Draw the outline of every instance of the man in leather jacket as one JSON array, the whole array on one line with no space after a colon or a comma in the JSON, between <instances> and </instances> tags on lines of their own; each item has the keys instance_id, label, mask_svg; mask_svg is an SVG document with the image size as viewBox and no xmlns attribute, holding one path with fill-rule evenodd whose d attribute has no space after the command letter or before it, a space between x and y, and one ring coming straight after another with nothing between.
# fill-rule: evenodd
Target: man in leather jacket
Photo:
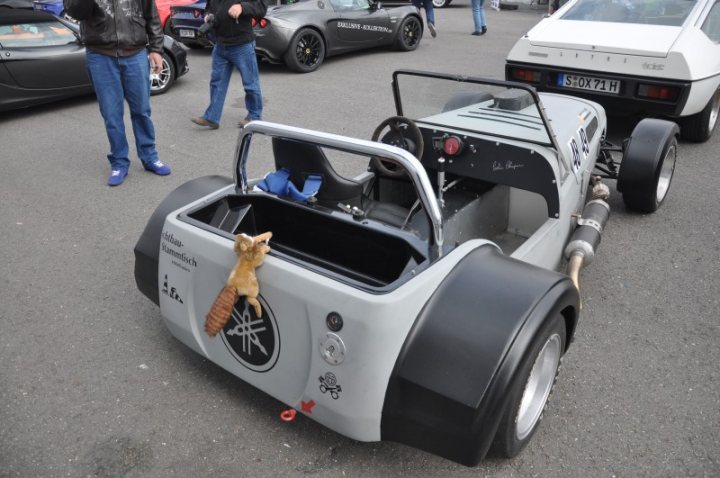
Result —
<instances>
[{"instance_id":1,"label":"man in leather jacket","mask_svg":"<svg viewBox=\"0 0 720 478\"><path fill-rule=\"evenodd\" d=\"M107 185L116 186L124 181L130 165L129 148L124 125L124 100L129 104L137 154L145 169L159 175L170 175L171 169L159 160L155 144L155 135L150 106L150 65L156 73L162 68L163 35L154 0L64 0L65 11L72 17L80 21L81 40L86 47L86 66L95 90L110 145L109 161L112 169Z\"/></svg>"},{"instance_id":2,"label":"man in leather jacket","mask_svg":"<svg viewBox=\"0 0 720 478\"><path fill-rule=\"evenodd\" d=\"M252 18L259 20L265 15L267 8L263 0L208 0L207 4L205 22L213 24L216 41L212 54L212 67L210 83L210 103L203 116L190 119L196 124L211 129L218 129L230 79L234 68L240 72L245 93L245 104L248 113L237 125L242 128L248 121L262 119L262 99L259 80L259 73L255 49L255 42L252 24Z\"/></svg>"}]
</instances>

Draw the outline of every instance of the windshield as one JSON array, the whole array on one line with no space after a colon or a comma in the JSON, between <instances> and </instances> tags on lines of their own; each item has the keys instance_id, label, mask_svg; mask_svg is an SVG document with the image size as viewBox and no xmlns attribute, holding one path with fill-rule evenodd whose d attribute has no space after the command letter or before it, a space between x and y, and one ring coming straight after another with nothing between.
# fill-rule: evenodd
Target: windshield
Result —
<instances>
[{"instance_id":1,"label":"windshield","mask_svg":"<svg viewBox=\"0 0 720 478\"><path fill-rule=\"evenodd\" d=\"M681 26L693 8L696 4L696 0L577 0L562 16L562 20L572 20L657 25Z\"/></svg>"},{"instance_id":2,"label":"windshield","mask_svg":"<svg viewBox=\"0 0 720 478\"><path fill-rule=\"evenodd\" d=\"M399 114L415 121L422 127L439 127L506 138L517 139L545 145L552 145L550 130L538 104L539 100L535 91L531 87L515 83L411 71L399 71L394 74L394 89L396 105Z\"/></svg>"}]
</instances>

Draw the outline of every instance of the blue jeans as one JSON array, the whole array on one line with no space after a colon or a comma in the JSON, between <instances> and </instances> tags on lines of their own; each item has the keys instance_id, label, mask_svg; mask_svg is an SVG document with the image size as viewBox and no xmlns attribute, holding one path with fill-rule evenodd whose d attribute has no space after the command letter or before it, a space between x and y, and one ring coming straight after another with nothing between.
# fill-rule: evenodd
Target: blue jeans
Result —
<instances>
[{"instance_id":1,"label":"blue jeans","mask_svg":"<svg viewBox=\"0 0 720 478\"><path fill-rule=\"evenodd\" d=\"M210 83L210 103L204 114L205 119L216 123L220 122L230 79L234 68L240 72L245 93L245 105L248 112L247 118L253 120L262 119L262 99L259 80L259 73L255 49L255 41L240 45L224 45L216 42L212 52L212 67Z\"/></svg>"},{"instance_id":2,"label":"blue jeans","mask_svg":"<svg viewBox=\"0 0 720 478\"><path fill-rule=\"evenodd\" d=\"M477 32L481 31L483 27L486 27L486 22L484 8L484 0L471 0L473 16L474 23L474 27Z\"/></svg>"},{"instance_id":3,"label":"blue jeans","mask_svg":"<svg viewBox=\"0 0 720 478\"><path fill-rule=\"evenodd\" d=\"M110 152L107 156L112 169L128 169L130 164L128 143L125 132L124 113L124 100L129 105L134 136L138 156L144 165L157 161L158 157L155 145L155 129L151 118L150 97L149 64L148 53L145 49L129 57L114 57L97 53L87 49L86 54L86 65L89 76L94 87L110 145Z\"/></svg>"},{"instance_id":4,"label":"blue jeans","mask_svg":"<svg viewBox=\"0 0 720 478\"><path fill-rule=\"evenodd\" d=\"M427 23L435 25L435 21L433 5L432 0L412 0L413 5L418 8L424 7L426 12Z\"/></svg>"}]
</instances>

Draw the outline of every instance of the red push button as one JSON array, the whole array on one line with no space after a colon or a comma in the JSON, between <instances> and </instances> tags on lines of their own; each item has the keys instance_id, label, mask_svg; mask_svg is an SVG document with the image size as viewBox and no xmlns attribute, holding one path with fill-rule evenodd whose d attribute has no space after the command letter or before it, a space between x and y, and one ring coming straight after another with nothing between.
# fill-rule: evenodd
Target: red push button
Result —
<instances>
[{"instance_id":1,"label":"red push button","mask_svg":"<svg viewBox=\"0 0 720 478\"><path fill-rule=\"evenodd\" d=\"M450 136L446 138L443 147L444 153L449 156L453 156L458 154L462 151L463 144L462 140L456 136Z\"/></svg>"}]
</instances>

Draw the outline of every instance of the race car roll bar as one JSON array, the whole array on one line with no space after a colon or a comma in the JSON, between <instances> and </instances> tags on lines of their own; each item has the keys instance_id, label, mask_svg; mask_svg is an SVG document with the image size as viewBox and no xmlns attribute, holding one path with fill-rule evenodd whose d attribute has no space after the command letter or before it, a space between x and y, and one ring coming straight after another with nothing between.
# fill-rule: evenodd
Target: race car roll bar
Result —
<instances>
[{"instance_id":1,"label":"race car roll bar","mask_svg":"<svg viewBox=\"0 0 720 478\"><path fill-rule=\"evenodd\" d=\"M371 157L376 156L397 163L405 169L415 188L433 229L433 238L437 256L442 256L443 236L443 226L441 210L426 172L419 160L410 153L400 148L382 143L359 139L264 121L252 121L244 127L238 140L235 157L234 172L235 183L242 193L246 194L248 190L248 183L246 168L251 140L254 133L315 144L350 153Z\"/></svg>"}]
</instances>

